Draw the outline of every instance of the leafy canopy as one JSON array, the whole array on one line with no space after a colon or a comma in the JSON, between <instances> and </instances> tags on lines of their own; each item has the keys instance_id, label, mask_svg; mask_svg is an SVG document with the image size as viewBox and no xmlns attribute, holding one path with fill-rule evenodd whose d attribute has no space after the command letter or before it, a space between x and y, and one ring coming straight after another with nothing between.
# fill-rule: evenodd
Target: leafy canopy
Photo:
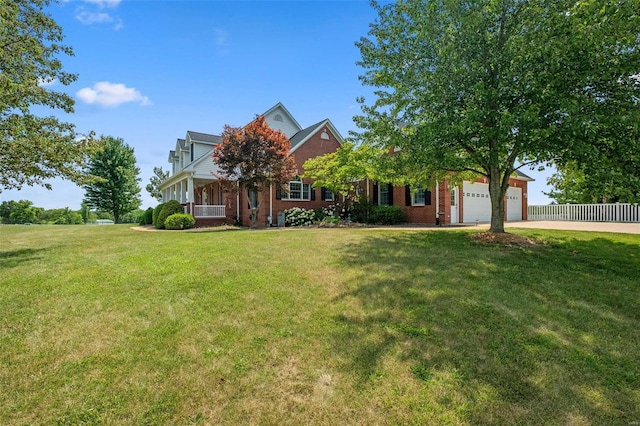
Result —
<instances>
[{"instance_id":1,"label":"leafy canopy","mask_svg":"<svg viewBox=\"0 0 640 426\"><path fill-rule=\"evenodd\" d=\"M73 124L66 123L52 116L38 116L31 110L35 106L44 107L72 114L74 101L68 94L50 89L58 85L70 85L78 76L63 71L59 55L73 56L73 50L62 43L63 39L62 28L43 10L50 5L50 0L11 0L0 2L0 189L19 189L25 185L42 185L50 189L47 179L60 177L82 182L88 177L82 173L86 158L87 150L94 146L91 136L78 139Z\"/></svg>"},{"instance_id":2,"label":"leafy canopy","mask_svg":"<svg viewBox=\"0 0 640 426\"><path fill-rule=\"evenodd\" d=\"M223 180L237 182L251 190L262 190L265 185L270 184L282 185L290 181L295 172L295 161L289 156L290 142L286 135L269 127L264 116L260 116L243 128L225 125L222 135L222 142L215 147L213 155L214 162L220 167L219 177Z\"/></svg>"},{"instance_id":3,"label":"leafy canopy","mask_svg":"<svg viewBox=\"0 0 640 426\"><path fill-rule=\"evenodd\" d=\"M308 159L303 166L305 178L313 179L315 187L325 187L335 193L348 197L353 194L356 182L369 178L374 179L381 174L381 165L387 157L385 151L370 145L361 145L357 146L351 142L344 142L337 151Z\"/></svg>"},{"instance_id":4,"label":"leafy canopy","mask_svg":"<svg viewBox=\"0 0 640 426\"><path fill-rule=\"evenodd\" d=\"M103 135L101 139L101 149L94 153L90 159L88 173L96 177L95 181L84 186L86 192L84 202L96 208L113 214L114 221L118 222L123 215L138 208L141 204L139 181L141 180L138 176L141 170L137 167L133 148L126 145L122 139Z\"/></svg>"},{"instance_id":5,"label":"leafy canopy","mask_svg":"<svg viewBox=\"0 0 640 426\"><path fill-rule=\"evenodd\" d=\"M558 166L558 171L546 180L553 189L545 194L560 204L578 204L611 203L619 202L624 203L640 203L640 177L636 170L629 172L617 164L612 164L607 168L598 168L582 167L574 161ZM624 162L625 158L619 161Z\"/></svg>"},{"instance_id":6,"label":"leafy canopy","mask_svg":"<svg viewBox=\"0 0 640 426\"><path fill-rule=\"evenodd\" d=\"M562 0L481 0L470 2L455 0L415 0L383 5L372 3L380 16L371 26L368 36L356 43L362 55L359 65L365 70L360 79L365 84L376 88L374 104L368 105L361 99L363 114L354 119L362 130L359 137L368 144L399 149L405 154L393 157L398 162L431 175L467 172L488 178L492 210L491 231L504 233L504 200L509 178L520 167L553 161L557 163L578 154L583 162L599 162L603 146L613 140L629 140L638 134L638 113L640 56L638 31L640 27L639 0L622 1L610 0L588 1Z\"/></svg>"},{"instance_id":7,"label":"leafy canopy","mask_svg":"<svg viewBox=\"0 0 640 426\"><path fill-rule=\"evenodd\" d=\"M273 184L278 188L290 181L295 175L295 163L293 158L289 156L290 142L286 135L280 131L272 129L266 122L264 116L260 116L243 128L226 125L222 134L222 142L214 147L213 160L219 166L218 179L229 188L234 189L240 187L245 189L249 200L252 193L258 193ZM257 211L253 216L253 227L257 226ZM255 210L259 210L259 196Z\"/></svg>"},{"instance_id":8,"label":"leafy canopy","mask_svg":"<svg viewBox=\"0 0 640 426\"><path fill-rule=\"evenodd\" d=\"M160 167L153 167L153 175L150 179L150 183L146 185L145 189L150 195L158 201L162 201L162 193L159 188L162 182L169 178L170 173L169 171L165 171Z\"/></svg>"}]
</instances>

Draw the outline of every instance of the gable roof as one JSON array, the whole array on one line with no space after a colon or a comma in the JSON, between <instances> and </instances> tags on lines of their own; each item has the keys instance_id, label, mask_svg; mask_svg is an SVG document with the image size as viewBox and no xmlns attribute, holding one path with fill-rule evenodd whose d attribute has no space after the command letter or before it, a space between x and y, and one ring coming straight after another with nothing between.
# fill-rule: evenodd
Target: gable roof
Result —
<instances>
[{"instance_id":1,"label":"gable roof","mask_svg":"<svg viewBox=\"0 0 640 426\"><path fill-rule=\"evenodd\" d=\"M265 116L265 117L274 111L279 108L283 110L284 113L288 115L288 116L294 124L300 130L302 130L302 127L293 116L286 108L281 102L279 102L260 115Z\"/></svg>"},{"instance_id":2,"label":"gable roof","mask_svg":"<svg viewBox=\"0 0 640 426\"><path fill-rule=\"evenodd\" d=\"M183 151L188 150L184 139L178 138L176 141L175 149L174 151L174 155L178 156L181 151Z\"/></svg>"},{"instance_id":3,"label":"gable roof","mask_svg":"<svg viewBox=\"0 0 640 426\"><path fill-rule=\"evenodd\" d=\"M296 133L290 140L291 146L290 153L292 153L302 145L321 129L327 126L337 139L339 144L342 146L343 138L329 119L325 119Z\"/></svg>"},{"instance_id":4,"label":"gable roof","mask_svg":"<svg viewBox=\"0 0 640 426\"><path fill-rule=\"evenodd\" d=\"M324 124L327 119L321 121L298 132L290 138L291 150L292 150L298 145L302 143Z\"/></svg>"},{"instance_id":5,"label":"gable roof","mask_svg":"<svg viewBox=\"0 0 640 426\"><path fill-rule=\"evenodd\" d=\"M517 170L514 172L516 180L517 179L529 181L534 181L536 180L523 173L518 170Z\"/></svg>"},{"instance_id":6,"label":"gable roof","mask_svg":"<svg viewBox=\"0 0 640 426\"><path fill-rule=\"evenodd\" d=\"M210 144L218 144L222 141L222 137L218 135L214 135L192 131L187 131L187 135L186 138L190 140Z\"/></svg>"}]
</instances>

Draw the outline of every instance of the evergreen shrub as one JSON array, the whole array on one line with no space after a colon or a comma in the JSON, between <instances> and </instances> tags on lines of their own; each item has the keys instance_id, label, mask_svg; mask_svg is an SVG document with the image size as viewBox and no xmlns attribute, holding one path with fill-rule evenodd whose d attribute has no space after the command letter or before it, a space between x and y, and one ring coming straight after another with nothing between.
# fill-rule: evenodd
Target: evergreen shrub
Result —
<instances>
[{"instance_id":1,"label":"evergreen shrub","mask_svg":"<svg viewBox=\"0 0 640 426\"><path fill-rule=\"evenodd\" d=\"M168 217L174 214L179 213L184 213L184 207L176 200L171 200L164 204L163 208L158 215L156 222L154 226L159 229L163 229L165 226L165 222Z\"/></svg>"},{"instance_id":2,"label":"evergreen shrub","mask_svg":"<svg viewBox=\"0 0 640 426\"><path fill-rule=\"evenodd\" d=\"M159 203L154 209L152 215L152 223L156 228L161 229L161 227L157 226L158 221L157 220L158 216L162 210L163 206L164 208L165 203Z\"/></svg>"},{"instance_id":3,"label":"evergreen shrub","mask_svg":"<svg viewBox=\"0 0 640 426\"><path fill-rule=\"evenodd\" d=\"M392 225L406 222L406 215L400 206L377 205L373 207L369 219L369 223L375 224L388 225Z\"/></svg>"},{"instance_id":4,"label":"evergreen shrub","mask_svg":"<svg viewBox=\"0 0 640 426\"><path fill-rule=\"evenodd\" d=\"M150 208L146 209L142 215L141 215L139 224L142 225L148 225L153 223L153 213L154 209L150 207Z\"/></svg>"},{"instance_id":5,"label":"evergreen shrub","mask_svg":"<svg viewBox=\"0 0 640 426\"><path fill-rule=\"evenodd\" d=\"M167 217L164 223L165 229L170 230L189 229L195 227L195 221L194 217L189 214L181 213L177 213L171 215Z\"/></svg>"}]
</instances>

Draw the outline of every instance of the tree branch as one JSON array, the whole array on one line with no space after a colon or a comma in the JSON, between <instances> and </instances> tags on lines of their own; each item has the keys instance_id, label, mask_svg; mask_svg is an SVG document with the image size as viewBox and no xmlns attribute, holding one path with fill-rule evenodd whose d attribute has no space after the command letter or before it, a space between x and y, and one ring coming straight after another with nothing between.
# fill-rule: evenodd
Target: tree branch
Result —
<instances>
[{"instance_id":1,"label":"tree branch","mask_svg":"<svg viewBox=\"0 0 640 426\"><path fill-rule=\"evenodd\" d=\"M488 174L485 172L483 172L473 168L461 168L459 169L445 168L446 171L456 173L468 171L471 172L476 173L483 176L488 177Z\"/></svg>"}]
</instances>

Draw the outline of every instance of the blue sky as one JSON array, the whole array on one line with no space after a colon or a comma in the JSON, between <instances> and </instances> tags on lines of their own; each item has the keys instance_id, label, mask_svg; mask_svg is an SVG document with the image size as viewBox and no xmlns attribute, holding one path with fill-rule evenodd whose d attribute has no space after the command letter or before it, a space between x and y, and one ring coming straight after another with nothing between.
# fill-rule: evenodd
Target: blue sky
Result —
<instances>
[{"instance_id":1,"label":"blue sky","mask_svg":"<svg viewBox=\"0 0 640 426\"><path fill-rule=\"evenodd\" d=\"M53 4L48 11L63 29L66 43L74 48L75 57L62 57L65 71L79 74L78 81L66 87L54 82L50 88L68 92L76 100L75 113L61 118L75 124L78 132L85 133L89 131L121 138L133 148L140 168L143 208L157 205L144 189L155 165L168 169L168 151L174 148L176 139L183 138L188 130L219 134L225 124L242 125L281 101L303 127L329 117L343 137L356 128L351 118L360 112L356 99L359 95L372 99L371 88L362 86L357 78L363 71L355 63L361 58L354 43L367 32L376 15L367 1L173 1L83 0ZM51 191L38 187L0 192L0 201L26 199L43 208L79 208L85 191L70 182L55 179ZM548 172L523 171L538 180L529 185L529 204L543 204L549 201L542 193Z\"/></svg>"}]
</instances>

